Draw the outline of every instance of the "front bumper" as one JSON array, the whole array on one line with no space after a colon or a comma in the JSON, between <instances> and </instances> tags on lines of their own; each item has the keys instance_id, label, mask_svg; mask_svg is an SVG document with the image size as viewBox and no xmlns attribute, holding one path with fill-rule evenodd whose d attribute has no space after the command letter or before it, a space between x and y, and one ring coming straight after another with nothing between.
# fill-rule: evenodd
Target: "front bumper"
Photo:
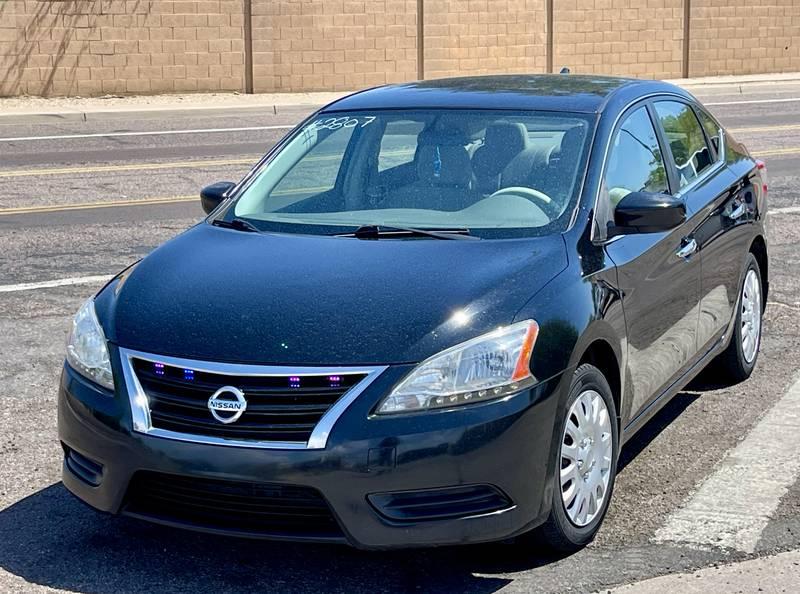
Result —
<instances>
[{"instance_id":1,"label":"front bumper","mask_svg":"<svg viewBox=\"0 0 800 594\"><path fill-rule=\"evenodd\" d=\"M388 417L368 417L377 400L408 370L391 367L354 401L334 426L325 450L266 450L182 442L133 432L130 409L123 386L112 396L65 366L59 390L59 434L66 451L73 451L103 466L97 486L89 483L65 463L62 481L71 492L97 510L114 514L129 513L129 486L136 472L147 471L194 478L309 487L321 493L341 529L340 536L315 536L262 532L246 536L344 542L360 548L386 548L443 545L501 540L520 534L541 522L549 511L548 477L554 472L551 451L558 394L564 389L561 375L501 401L472 405L463 409ZM368 501L368 495L440 488L475 484L490 485L508 498L511 504L491 513L406 522L381 515ZM239 531L150 517L154 521L207 531L243 535Z\"/></svg>"}]
</instances>

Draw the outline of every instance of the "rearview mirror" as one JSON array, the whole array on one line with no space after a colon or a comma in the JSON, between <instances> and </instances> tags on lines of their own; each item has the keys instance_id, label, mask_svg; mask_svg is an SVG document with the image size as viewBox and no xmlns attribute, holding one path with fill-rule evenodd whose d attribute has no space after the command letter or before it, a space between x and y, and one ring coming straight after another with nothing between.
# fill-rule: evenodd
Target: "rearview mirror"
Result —
<instances>
[{"instance_id":1,"label":"rearview mirror","mask_svg":"<svg viewBox=\"0 0 800 594\"><path fill-rule=\"evenodd\" d=\"M236 184L232 182L223 181L212 184L203 188L200 193L202 208L209 215L226 197L226 195Z\"/></svg>"},{"instance_id":2,"label":"rearview mirror","mask_svg":"<svg viewBox=\"0 0 800 594\"><path fill-rule=\"evenodd\" d=\"M633 192L626 195L617 205L614 212L614 226L609 231L609 236L639 233L650 233L670 230L681 224L685 219L686 213L685 206L682 200L673 196L664 194L644 192Z\"/></svg>"}]
</instances>

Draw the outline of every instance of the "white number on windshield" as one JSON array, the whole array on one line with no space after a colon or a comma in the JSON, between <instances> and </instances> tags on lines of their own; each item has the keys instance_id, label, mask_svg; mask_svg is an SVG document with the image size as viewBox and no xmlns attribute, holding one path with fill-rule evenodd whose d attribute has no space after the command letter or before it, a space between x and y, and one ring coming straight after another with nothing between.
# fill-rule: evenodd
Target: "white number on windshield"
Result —
<instances>
[{"instance_id":1,"label":"white number on windshield","mask_svg":"<svg viewBox=\"0 0 800 594\"><path fill-rule=\"evenodd\" d=\"M344 128L364 127L376 120L376 116L363 116L359 117L343 116L341 117L332 117L318 120L309 125L309 130L321 130L325 129L332 130L338 130Z\"/></svg>"}]
</instances>

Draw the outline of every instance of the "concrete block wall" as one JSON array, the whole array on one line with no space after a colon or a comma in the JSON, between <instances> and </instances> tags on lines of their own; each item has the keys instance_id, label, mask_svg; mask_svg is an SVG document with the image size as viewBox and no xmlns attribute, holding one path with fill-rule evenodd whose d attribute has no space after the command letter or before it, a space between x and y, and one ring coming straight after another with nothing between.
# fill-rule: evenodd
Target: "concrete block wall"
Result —
<instances>
[{"instance_id":1,"label":"concrete block wall","mask_svg":"<svg viewBox=\"0 0 800 594\"><path fill-rule=\"evenodd\" d=\"M677 78L682 76L683 22L684 0L555 0L554 21L554 66L556 70L566 64L575 72L658 78Z\"/></svg>"},{"instance_id":2,"label":"concrete block wall","mask_svg":"<svg viewBox=\"0 0 800 594\"><path fill-rule=\"evenodd\" d=\"M258 92L347 90L393 82L458 75L556 71L566 64L576 73L600 73L654 78L800 71L800 0L765 0L757 5L745 0L0 0L0 96L31 95L91 95L207 91L253 91Z\"/></svg>"},{"instance_id":3,"label":"concrete block wall","mask_svg":"<svg viewBox=\"0 0 800 594\"><path fill-rule=\"evenodd\" d=\"M424 73L426 78L503 72L507 73L544 72L546 68L546 23L545 0L440 0L433 2L426 2L424 6Z\"/></svg>"},{"instance_id":4,"label":"concrete block wall","mask_svg":"<svg viewBox=\"0 0 800 594\"><path fill-rule=\"evenodd\" d=\"M797 71L800 67L800 2L796 0L766 0L756 3L746 0L692 0L692 13L690 23L689 76L699 76Z\"/></svg>"},{"instance_id":5,"label":"concrete block wall","mask_svg":"<svg viewBox=\"0 0 800 594\"><path fill-rule=\"evenodd\" d=\"M0 96L17 95L55 96L66 95L143 94L181 91L219 91L241 90L243 85L243 16L241 0L156 0L0 0Z\"/></svg>"},{"instance_id":6,"label":"concrete block wall","mask_svg":"<svg viewBox=\"0 0 800 594\"><path fill-rule=\"evenodd\" d=\"M339 91L417 79L416 0L253 0L253 87L256 92L322 90Z\"/></svg>"}]
</instances>

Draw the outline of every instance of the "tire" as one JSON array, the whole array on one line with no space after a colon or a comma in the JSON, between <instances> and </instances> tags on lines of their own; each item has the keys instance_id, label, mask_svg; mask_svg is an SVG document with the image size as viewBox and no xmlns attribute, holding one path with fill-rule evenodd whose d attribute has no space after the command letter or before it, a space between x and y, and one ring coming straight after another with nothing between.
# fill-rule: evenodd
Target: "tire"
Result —
<instances>
[{"instance_id":1,"label":"tire","mask_svg":"<svg viewBox=\"0 0 800 594\"><path fill-rule=\"evenodd\" d=\"M606 514L613 491L616 473L619 444L618 428L615 405L609 384L598 368L584 363L574 371L566 404L559 410L557 437L551 453L555 463L553 475L551 510L547 519L532 535L534 539L548 548L564 552L574 552L590 543L598 531ZM586 514L582 515L578 501L591 493L592 485L602 485L605 475L608 479L603 489L602 500L592 508L590 501L586 498ZM575 442L573 435L586 437L591 434L595 441L587 448L575 449L579 463L574 462L575 457L565 457L565 446L580 445L582 441ZM587 395L592 405L592 410L598 410L597 421L585 424L585 419L578 419L577 414L585 408ZM595 446L598 436L607 436L612 441L606 446ZM584 433L578 425L582 422L591 431ZM608 423L602 421L603 409ZM569 475L570 479L562 479L562 473Z\"/></svg>"},{"instance_id":2,"label":"tire","mask_svg":"<svg viewBox=\"0 0 800 594\"><path fill-rule=\"evenodd\" d=\"M762 315L764 310L763 295L763 285L761 273L757 260L752 253L748 253L738 299L735 324L729 346L713 362L710 367L713 378L717 383L724 385L732 385L743 381L749 378L757 362L761 339L761 333L763 326ZM745 338L753 324L757 324L757 331L755 337L750 334L751 345ZM747 282L755 280L756 290ZM747 325L747 316L749 316L751 326Z\"/></svg>"}]
</instances>

